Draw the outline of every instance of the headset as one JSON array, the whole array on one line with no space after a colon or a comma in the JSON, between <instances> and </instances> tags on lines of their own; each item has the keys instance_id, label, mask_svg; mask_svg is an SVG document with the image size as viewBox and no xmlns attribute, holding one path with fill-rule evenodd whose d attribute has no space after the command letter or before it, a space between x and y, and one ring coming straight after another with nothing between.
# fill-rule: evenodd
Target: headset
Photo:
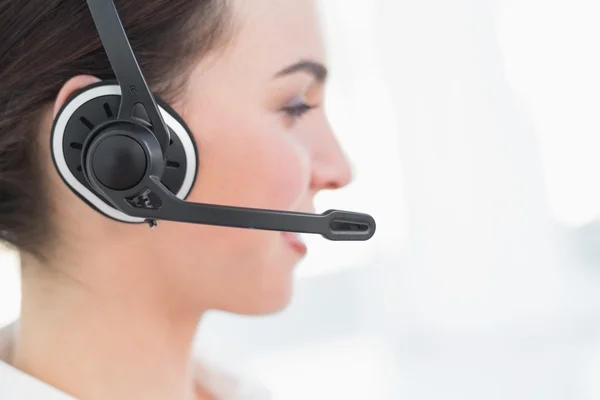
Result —
<instances>
[{"instance_id":1,"label":"headset","mask_svg":"<svg viewBox=\"0 0 600 400\"><path fill-rule=\"evenodd\" d=\"M374 218L366 214L335 210L317 214L248 208L188 202L186 198L194 185L199 165L198 151L193 136L183 120L171 107L150 91L132 49L113 0L87 0L87 4L117 81L102 81L79 90L64 104L54 120L51 138L52 159L62 179L73 192L97 211L108 217L124 223L146 223L154 229L160 220L238 228L318 234L330 240L341 241L367 241L375 234L376 224Z\"/></svg>"}]
</instances>

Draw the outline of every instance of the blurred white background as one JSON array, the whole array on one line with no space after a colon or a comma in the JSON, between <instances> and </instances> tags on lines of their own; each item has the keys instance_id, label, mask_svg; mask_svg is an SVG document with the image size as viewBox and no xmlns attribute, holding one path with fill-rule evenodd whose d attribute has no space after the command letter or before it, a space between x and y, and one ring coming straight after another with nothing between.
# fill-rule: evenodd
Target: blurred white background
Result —
<instances>
[{"instance_id":1,"label":"blurred white background","mask_svg":"<svg viewBox=\"0 0 600 400\"><path fill-rule=\"evenodd\" d=\"M295 298L289 309L280 315L262 318L244 318L217 313L210 314L199 334L198 351L223 362L250 369L273 390L276 399L483 400L583 400L600 398L600 159L600 4L595 0L322 0L332 76L327 103L331 119L357 170L356 182L344 191L321 196L318 209L343 208L373 213L378 223L378 232L370 242L345 244L311 239L311 254L300 268ZM15 255L5 252L0 259L0 326L18 317L18 276Z\"/></svg>"}]
</instances>

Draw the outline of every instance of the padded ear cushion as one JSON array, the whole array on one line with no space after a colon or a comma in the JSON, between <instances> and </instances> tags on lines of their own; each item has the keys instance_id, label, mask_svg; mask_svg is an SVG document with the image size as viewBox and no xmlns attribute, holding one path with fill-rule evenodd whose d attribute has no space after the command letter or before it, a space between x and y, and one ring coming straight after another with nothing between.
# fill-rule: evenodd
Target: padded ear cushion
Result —
<instances>
[{"instance_id":1,"label":"padded ear cushion","mask_svg":"<svg viewBox=\"0 0 600 400\"><path fill-rule=\"evenodd\" d=\"M131 217L118 210L91 188L83 174L81 166L81 157L82 145L95 126L118 114L121 98L121 89L116 81L102 81L84 88L73 94L60 110L53 124L51 138L51 152L53 161L61 178L74 193L91 206L108 217L124 222L135 223L143 223L144 219ZM171 141L166 152L167 162L162 182L171 192L181 199L187 198L195 182L199 164L197 147L192 134L186 124L176 112L157 96L155 96L161 114L170 131Z\"/></svg>"}]
</instances>

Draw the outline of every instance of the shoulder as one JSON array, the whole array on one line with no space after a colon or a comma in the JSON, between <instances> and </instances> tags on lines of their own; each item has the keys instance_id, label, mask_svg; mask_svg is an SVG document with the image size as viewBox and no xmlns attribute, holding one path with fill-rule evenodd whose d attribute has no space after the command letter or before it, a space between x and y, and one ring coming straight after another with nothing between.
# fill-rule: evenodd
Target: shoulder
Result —
<instances>
[{"instance_id":1,"label":"shoulder","mask_svg":"<svg viewBox=\"0 0 600 400\"><path fill-rule=\"evenodd\" d=\"M18 326L18 322L16 322L0 329L0 399L13 400L43 399L48 400L76 400L71 397L63 393L41 381L13 367L11 363L13 344L15 339L14 335Z\"/></svg>"},{"instance_id":2,"label":"shoulder","mask_svg":"<svg viewBox=\"0 0 600 400\"><path fill-rule=\"evenodd\" d=\"M17 322L16 322L3 328L0 328L0 362L8 362L11 356L12 351L12 347L14 339L14 333L17 326Z\"/></svg>"},{"instance_id":3,"label":"shoulder","mask_svg":"<svg viewBox=\"0 0 600 400\"><path fill-rule=\"evenodd\" d=\"M272 396L265 386L261 385L258 381L245 373L221 366L217 362L206 359L197 359L195 364L196 370L196 379L199 384L220 399L229 400L271 400ZM27 399L29 395L35 393L44 394L46 399L70 399L70 397L50 397L59 395L54 389L27 375L10 366L10 362L15 332L17 328L17 322L0 329L0 399ZM10 397L2 390L9 390Z\"/></svg>"}]
</instances>

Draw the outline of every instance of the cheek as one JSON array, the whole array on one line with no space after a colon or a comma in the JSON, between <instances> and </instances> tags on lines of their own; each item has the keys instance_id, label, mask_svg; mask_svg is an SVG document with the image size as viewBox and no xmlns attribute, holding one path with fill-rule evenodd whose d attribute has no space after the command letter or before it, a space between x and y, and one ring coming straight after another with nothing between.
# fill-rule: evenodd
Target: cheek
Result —
<instances>
[{"instance_id":1,"label":"cheek","mask_svg":"<svg viewBox=\"0 0 600 400\"><path fill-rule=\"evenodd\" d=\"M209 118L188 116L188 124L195 134L200 156L200 165L196 182L188 201L247 207L281 210L296 210L306 202L310 186L310 157L306 149L267 115L254 121L242 120L243 116L215 114ZM294 266L298 261L298 257L283 240L279 232L227 228L199 225L163 224L163 243L168 243L170 268L179 284L179 289L208 306L230 311L248 313L274 310L288 302Z\"/></svg>"},{"instance_id":2,"label":"cheek","mask_svg":"<svg viewBox=\"0 0 600 400\"><path fill-rule=\"evenodd\" d=\"M257 125L253 127L246 125L229 124L223 126L204 140L199 137L200 166L195 189L192 195L196 201L200 201L237 206L291 210L296 208L307 194L310 184L310 167L308 153L290 136L271 127Z\"/></svg>"}]
</instances>

